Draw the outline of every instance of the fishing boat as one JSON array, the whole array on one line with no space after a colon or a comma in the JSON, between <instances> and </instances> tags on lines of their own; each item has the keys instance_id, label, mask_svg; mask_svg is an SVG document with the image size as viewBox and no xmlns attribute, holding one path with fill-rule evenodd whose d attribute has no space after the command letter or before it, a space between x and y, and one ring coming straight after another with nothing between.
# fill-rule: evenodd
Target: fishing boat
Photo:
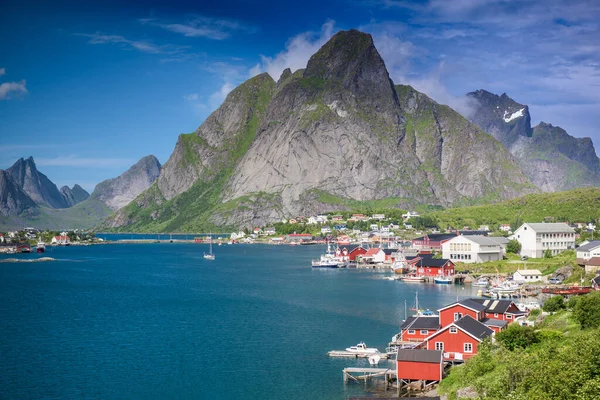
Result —
<instances>
[{"instance_id":1,"label":"fishing boat","mask_svg":"<svg viewBox=\"0 0 600 400\"><path fill-rule=\"evenodd\" d=\"M338 247L334 252L331 248L330 244L328 241L326 253L320 256L319 260L313 260L311 264L313 268L344 268L348 266L347 250L341 251Z\"/></svg>"},{"instance_id":2,"label":"fishing boat","mask_svg":"<svg viewBox=\"0 0 600 400\"><path fill-rule=\"evenodd\" d=\"M419 283L424 282L424 277L413 275L406 275L401 278L402 281L410 283Z\"/></svg>"},{"instance_id":3,"label":"fishing boat","mask_svg":"<svg viewBox=\"0 0 600 400\"><path fill-rule=\"evenodd\" d=\"M489 286L489 282L488 278L479 278L476 282L472 283L472 286L482 287L486 287Z\"/></svg>"},{"instance_id":4,"label":"fishing boat","mask_svg":"<svg viewBox=\"0 0 600 400\"><path fill-rule=\"evenodd\" d=\"M212 251L212 236L210 236L209 247L209 253L204 253L204 259L211 260L215 260L215 256Z\"/></svg>"},{"instance_id":5,"label":"fishing boat","mask_svg":"<svg viewBox=\"0 0 600 400\"><path fill-rule=\"evenodd\" d=\"M17 252L20 253L31 253L31 248L29 244L20 244L18 245L17 246Z\"/></svg>"},{"instance_id":6,"label":"fishing boat","mask_svg":"<svg viewBox=\"0 0 600 400\"><path fill-rule=\"evenodd\" d=\"M449 277L437 277L433 279L436 284L449 284L453 283L453 279Z\"/></svg>"},{"instance_id":7,"label":"fishing boat","mask_svg":"<svg viewBox=\"0 0 600 400\"><path fill-rule=\"evenodd\" d=\"M36 252L39 253L44 253L45 251L45 243L43 242L39 242L36 247Z\"/></svg>"},{"instance_id":8,"label":"fishing boat","mask_svg":"<svg viewBox=\"0 0 600 400\"><path fill-rule=\"evenodd\" d=\"M359 342L357 345L346 348L346 351L351 353L360 354L378 354L381 352L376 348L368 348L364 342Z\"/></svg>"}]
</instances>

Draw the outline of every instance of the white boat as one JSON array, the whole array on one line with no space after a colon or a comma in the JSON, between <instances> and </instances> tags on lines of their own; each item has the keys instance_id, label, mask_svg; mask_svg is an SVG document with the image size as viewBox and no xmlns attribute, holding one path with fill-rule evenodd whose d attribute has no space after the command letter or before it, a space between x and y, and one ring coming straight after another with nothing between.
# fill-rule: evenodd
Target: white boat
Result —
<instances>
[{"instance_id":1,"label":"white boat","mask_svg":"<svg viewBox=\"0 0 600 400\"><path fill-rule=\"evenodd\" d=\"M331 248L329 241L327 244L327 250L325 254L321 255L319 260L312 260L312 268L344 268L348 266L349 259L347 256L347 251L344 249L343 253L338 247L335 252Z\"/></svg>"},{"instance_id":2,"label":"white boat","mask_svg":"<svg viewBox=\"0 0 600 400\"><path fill-rule=\"evenodd\" d=\"M483 287L487 287L489 284L489 280L486 278L479 278L477 281L477 282L472 283L472 286Z\"/></svg>"},{"instance_id":3,"label":"white boat","mask_svg":"<svg viewBox=\"0 0 600 400\"><path fill-rule=\"evenodd\" d=\"M534 301L530 301L528 302L522 302L516 303L517 308L521 311L529 311L535 309L539 309L541 308L540 303Z\"/></svg>"},{"instance_id":4,"label":"white boat","mask_svg":"<svg viewBox=\"0 0 600 400\"><path fill-rule=\"evenodd\" d=\"M210 243L209 252L210 253L204 253L204 259L211 260L215 260L215 256L212 251L212 236L210 236L210 240L209 245Z\"/></svg>"},{"instance_id":5,"label":"white boat","mask_svg":"<svg viewBox=\"0 0 600 400\"><path fill-rule=\"evenodd\" d=\"M396 260L392 265L392 270L396 273L400 274L405 272L407 267L407 265L406 260L402 254L400 254L398 258Z\"/></svg>"},{"instance_id":6,"label":"white boat","mask_svg":"<svg viewBox=\"0 0 600 400\"><path fill-rule=\"evenodd\" d=\"M376 354L368 356L368 360L370 365L377 365L379 362L381 358L381 356Z\"/></svg>"},{"instance_id":7,"label":"white boat","mask_svg":"<svg viewBox=\"0 0 600 400\"><path fill-rule=\"evenodd\" d=\"M424 282L424 277L417 276L413 275L402 276L401 280L405 282L418 283Z\"/></svg>"},{"instance_id":8,"label":"white boat","mask_svg":"<svg viewBox=\"0 0 600 400\"><path fill-rule=\"evenodd\" d=\"M378 354L381 352L376 348L367 348L365 342L361 342L356 345L357 346L352 346L346 349L347 352L358 354Z\"/></svg>"},{"instance_id":9,"label":"white boat","mask_svg":"<svg viewBox=\"0 0 600 400\"><path fill-rule=\"evenodd\" d=\"M492 289L492 291L497 292L501 294L506 293L510 293L515 292L520 290L520 285L517 283L513 281L505 281L501 283L497 286L498 287Z\"/></svg>"}]
</instances>

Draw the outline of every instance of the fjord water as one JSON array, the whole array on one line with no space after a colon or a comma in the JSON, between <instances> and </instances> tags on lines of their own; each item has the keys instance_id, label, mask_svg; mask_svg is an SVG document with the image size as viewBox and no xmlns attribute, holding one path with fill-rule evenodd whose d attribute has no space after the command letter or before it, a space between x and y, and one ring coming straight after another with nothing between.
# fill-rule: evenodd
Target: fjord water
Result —
<instances>
[{"instance_id":1,"label":"fjord water","mask_svg":"<svg viewBox=\"0 0 600 400\"><path fill-rule=\"evenodd\" d=\"M367 270L320 270L310 268L310 260L324 250L322 246L227 245L213 247L217 257L213 262L202 258L209 245L168 243L54 247L44 254L57 260L44 263L0 263L0 398L12 399L29 398L143 399L164 398L197 399L263 398L308 399L338 399L365 394L363 385L343 384L342 369L347 366L367 366L366 360L329 358L326 351L345 348L361 341L383 350L404 317L404 300L411 306L418 289L420 306L434 309L454 300L472 295L474 289L462 286L410 284L382 279L391 274Z\"/></svg>"}]
</instances>

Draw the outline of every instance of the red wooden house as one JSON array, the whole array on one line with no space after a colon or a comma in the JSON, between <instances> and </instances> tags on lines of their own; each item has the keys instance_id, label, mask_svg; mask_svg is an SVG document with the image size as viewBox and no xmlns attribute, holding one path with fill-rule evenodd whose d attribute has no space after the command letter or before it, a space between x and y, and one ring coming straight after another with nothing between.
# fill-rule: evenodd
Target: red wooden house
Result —
<instances>
[{"instance_id":1,"label":"red wooden house","mask_svg":"<svg viewBox=\"0 0 600 400\"><path fill-rule=\"evenodd\" d=\"M457 236L459 234L456 232L452 233L446 234L426 234L423 236L412 240L412 247L419 249L426 249L441 250L443 243Z\"/></svg>"},{"instance_id":2,"label":"red wooden house","mask_svg":"<svg viewBox=\"0 0 600 400\"><path fill-rule=\"evenodd\" d=\"M485 307L485 317L493 319L511 322L516 318L520 316L527 315L527 312L519 310L512 300L501 300L479 299L470 299L481 304Z\"/></svg>"},{"instance_id":3,"label":"red wooden house","mask_svg":"<svg viewBox=\"0 0 600 400\"><path fill-rule=\"evenodd\" d=\"M442 351L419 349L398 349L396 360L398 379L409 380L441 381L443 374L443 355Z\"/></svg>"},{"instance_id":4,"label":"red wooden house","mask_svg":"<svg viewBox=\"0 0 600 400\"><path fill-rule=\"evenodd\" d=\"M367 253L367 251L364 247L360 246L357 246L349 251L348 256L350 261L356 261L356 257L359 256L361 256Z\"/></svg>"},{"instance_id":5,"label":"red wooden house","mask_svg":"<svg viewBox=\"0 0 600 400\"><path fill-rule=\"evenodd\" d=\"M439 320L439 316L420 316L407 318L400 327L401 333L400 340L405 341L412 341L421 343L428 337L439 330L441 328Z\"/></svg>"},{"instance_id":6,"label":"red wooden house","mask_svg":"<svg viewBox=\"0 0 600 400\"><path fill-rule=\"evenodd\" d=\"M449 276L454 275L455 269L455 265L451 260L447 259L437 259L430 257L421 257L416 263L416 274L419 276L437 277L438 276Z\"/></svg>"},{"instance_id":7,"label":"red wooden house","mask_svg":"<svg viewBox=\"0 0 600 400\"><path fill-rule=\"evenodd\" d=\"M440 324L443 328L460 319L465 316L469 316L477 321L480 321L485 318L485 306L471 299L464 299L444 307L438 310L440 318Z\"/></svg>"},{"instance_id":8,"label":"red wooden house","mask_svg":"<svg viewBox=\"0 0 600 400\"><path fill-rule=\"evenodd\" d=\"M442 351L444 360L453 361L462 361L471 357L477 353L478 345L486 338L492 336L494 331L469 315L465 315L460 319L453 322L439 331L430 336L425 340L424 347L428 350L435 350Z\"/></svg>"}]
</instances>

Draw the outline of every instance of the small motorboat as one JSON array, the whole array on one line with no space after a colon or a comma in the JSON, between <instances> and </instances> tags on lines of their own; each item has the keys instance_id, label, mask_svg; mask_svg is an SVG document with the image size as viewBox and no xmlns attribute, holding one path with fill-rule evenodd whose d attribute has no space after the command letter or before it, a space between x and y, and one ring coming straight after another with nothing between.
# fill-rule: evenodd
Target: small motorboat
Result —
<instances>
[{"instance_id":1,"label":"small motorboat","mask_svg":"<svg viewBox=\"0 0 600 400\"><path fill-rule=\"evenodd\" d=\"M402 281L406 282L419 283L424 282L424 277L412 275L406 275L401 278Z\"/></svg>"},{"instance_id":2,"label":"small motorboat","mask_svg":"<svg viewBox=\"0 0 600 400\"><path fill-rule=\"evenodd\" d=\"M472 286L483 287L487 287L489 286L489 282L488 278L479 278L476 282L472 283Z\"/></svg>"},{"instance_id":3,"label":"small motorboat","mask_svg":"<svg viewBox=\"0 0 600 400\"><path fill-rule=\"evenodd\" d=\"M44 242L39 242L36 247L36 252L39 253L44 253L45 251L45 246L46 246Z\"/></svg>"},{"instance_id":4,"label":"small motorboat","mask_svg":"<svg viewBox=\"0 0 600 400\"><path fill-rule=\"evenodd\" d=\"M446 277L437 277L433 279L436 284L449 284L453 283L453 282L452 278Z\"/></svg>"},{"instance_id":5,"label":"small motorboat","mask_svg":"<svg viewBox=\"0 0 600 400\"><path fill-rule=\"evenodd\" d=\"M357 346L352 346L346 349L347 352L359 354L378 354L381 352L376 348L367 348L365 342L361 342L356 345Z\"/></svg>"}]
</instances>

